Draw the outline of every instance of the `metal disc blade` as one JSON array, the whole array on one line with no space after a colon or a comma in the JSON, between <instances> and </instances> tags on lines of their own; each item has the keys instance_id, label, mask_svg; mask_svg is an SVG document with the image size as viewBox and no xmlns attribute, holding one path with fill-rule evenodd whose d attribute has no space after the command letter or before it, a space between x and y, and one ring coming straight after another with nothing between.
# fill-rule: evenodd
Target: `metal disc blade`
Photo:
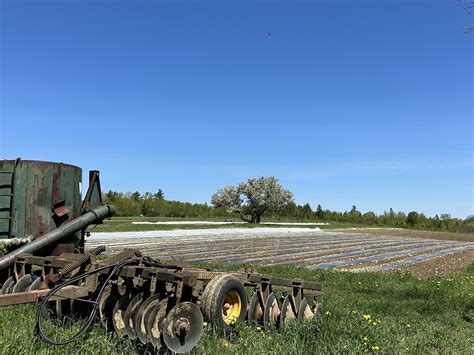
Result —
<instances>
[{"instance_id":1,"label":"metal disc blade","mask_svg":"<svg viewBox=\"0 0 474 355\"><path fill-rule=\"evenodd\" d=\"M14 286L15 282L15 281L12 275L11 277L8 278L3 285L1 290L1 294L7 294L11 293L12 290Z\"/></svg>"},{"instance_id":2,"label":"metal disc blade","mask_svg":"<svg viewBox=\"0 0 474 355\"><path fill-rule=\"evenodd\" d=\"M106 308L107 302L109 299L111 293L112 287L112 285L109 285L105 287L103 292L99 301L99 307L98 312L99 310L99 316L102 324L107 328L107 323Z\"/></svg>"},{"instance_id":3,"label":"metal disc blade","mask_svg":"<svg viewBox=\"0 0 474 355\"><path fill-rule=\"evenodd\" d=\"M148 310L159 302L160 298L160 294L154 294L149 297L143 301L136 313L135 322L134 320L135 330L136 334L141 343L145 344L148 342L146 329L145 324L145 316Z\"/></svg>"},{"instance_id":4,"label":"metal disc blade","mask_svg":"<svg viewBox=\"0 0 474 355\"><path fill-rule=\"evenodd\" d=\"M189 353L198 343L203 331L203 317L199 307L195 304L190 302L182 302L173 307L164 320L163 329L163 338L166 345L172 352L181 353Z\"/></svg>"},{"instance_id":5,"label":"metal disc blade","mask_svg":"<svg viewBox=\"0 0 474 355\"><path fill-rule=\"evenodd\" d=\"M113 327L117 333L122 336L126 334L125 331L125 323L124 314L127 307L129 303L132 298L132 293L127 289L123 296L119 297L114 306L112 313L112 323Z\"/></svg>"},{"instance_id":6,"label":"metal disc blade","mask_svg":"<svg viewBox=\"0 0 474 355\"><path fill-rule=\"evenodd\" d=\"M287 296L284 300L281 308L280 321L280 328L283 328L287 323L293 321L291 320L296 320L296 315L294 302L292 296Z\"/></svg>"},{"instance_id":7,"label":"metal disc blade","mask_svg":"<svg viewBox=\"0 0 474 355\"><path fill-rule=\"evenodd\" d=\"M101 323L106 329L110 330L114 330L113 321L113 313L114 307L121 295L118 290L116 286L112 285L107 285L99 301L99 314Z\"/></svg>"},{"instance_id":8,"label":"metal disc blade","mask_svg":"<svg viewBox=\"0 0 474 355\"><path fill-rule=\"evenodd\" d=\"M168 298L162 300L157 304L148 312L147 311L145 328L146 326L147 339L157 350L163 345L161 340L161 336L163 328L163 321L166 316L168 308Z\"/></svg>"},{"instance_id":9,"label":"metal disc blade","mask_svg":"<svg viewBox=\"0 0 474 355\"><path fill-rule=\"evenodd\" d=\"M264 312L263 317L265 330L266 329L274 328L278 323L280 314L281 313L279 304L274 293L272 291L268 297L264 307Z\"/></svg>"},{"instance_id":10,"label":"metal disc blade","mask_svg":"<svg viewBox=\"0 0 474 355\"><path fill-rule=\"evenodd\" d=\"M320 303L316 303L314 308L313 311L316 317L318 317L322 318L324 313L324 309L322 304Z\"/></svg>"},{"instance_id":11,"label":"metal disc blade","mask_svg":"<svg viewBox=\"0 0 474 355\"><path fill-rule=\"evenodd\" d=\"M314 317L314 313L311 310L306 299L303 299L300 305L298 313L298 320L308 320L313 318Z\"/></svg>"},{"instance_id":12,"label":"metal disc blade","mask_svg":"<svg viewBox=\"0 0 474 355\"><path fill-rule=\"evenodd\" d=\"M39 278L35 279L28 289L28 291L32 291L41 289L46 286L43 281L43 277L37 277Z\"/></svg>"},{"instance_id":13,"label":"metal disc blade","mask_svg":"<svg viewBox=\"0 0 474 355\"><path fill-rule=\"evenodd\" d=\"M255 292L251 299L249 306L248 313L248 320L250 323L253 322L261 323L263 320L264 312L264 308L263 297L261 291L256 291L258 292Z\"/></svg>"},{"instance_id":14,"label":"metal disc blade","mask_svg":"<svg viewBox=\"0 0 474 355\"><path fill-rule=\"evenodd\" d=\"M135 320L136 312L139 308L143 301L144 292L142 292L135 296L129 303L124 313L125 328L125 332L127 336L131 339L135 339L137 336L135 330Z\"/></svg>"},{"instance_id":15,"label":"metal disc blade","mask_svg":"<svg viewBox=\"0 0 474 355\"><path fill-rule=\"evenodd\" d=\"M68 316L68 315L72 313L72 300L66 300L68 299L64 300L60 300L52 301L56 303L55 304L56 316L60 319Z\"/></svg>"},{"instance_id":16,"label":"metal disc blade","mask_svg":"<svg viewBox=\"0 0 474 355\"><path fill-rule=\"evenodd\" d=\"M157 313L159 303L161 302L160 299L156 299L152 301L146 308L143 313L143 322L140 326L139 331L137 335L140 341L145 344L151 343L150 334L153 327L153 320Z\"/></svg>"},{"instance_id":17,"label":"metal disc blade","mask_svg":"<svg viewBox=\"0 0 474 355\"><path fill-rule=\"evenodd\" d=\"M25 292L38 277L37 275L31 274L27 274L20 278L13 288L12 292L15 293L21 292Z\"/></svg>"}]
</instances>

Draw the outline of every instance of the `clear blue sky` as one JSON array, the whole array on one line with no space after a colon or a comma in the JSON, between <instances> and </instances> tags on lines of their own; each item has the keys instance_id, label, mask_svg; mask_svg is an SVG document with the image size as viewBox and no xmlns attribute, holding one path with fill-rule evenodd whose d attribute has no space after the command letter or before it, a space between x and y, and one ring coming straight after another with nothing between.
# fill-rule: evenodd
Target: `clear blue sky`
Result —
<instances>
[{"instance_id":1,"label":"clear blue sky","mask_svg":"<svg viewBox=\"0 0 474 355\"><path fill-rule=\"evenodd\" d=\"M472 20L450 1L262 1L258 2L150 1L1 1L1 98L0 157L60 161L101 170L104 190L153 192L162 187L167 198L207 203L216 188L252 177L274 175L295 194L296 202L338 210L350 209L353 203L362 211L417 210L432 215L446 212L463 218L473 213L473 37L462 28Z\"/></svg>"}]
</instances>

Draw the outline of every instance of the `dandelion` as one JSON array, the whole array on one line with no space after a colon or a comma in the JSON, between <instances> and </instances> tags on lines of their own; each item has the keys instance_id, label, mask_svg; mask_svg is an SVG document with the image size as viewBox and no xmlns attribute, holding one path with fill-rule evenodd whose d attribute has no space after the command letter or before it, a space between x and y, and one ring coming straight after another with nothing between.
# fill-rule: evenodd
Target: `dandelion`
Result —
<instances>
[{"instance_id":1,"label":"dandelion","mask_svg":"<svg viewBox=\"0 0 474 355\"><path fill-rule=\"evenodd\" d=\"M366 335L363 339L364 341L368 341L368 337Z\"/></svg>"},{"instance_id":2,"label":"dandelion","mask_svg":"<svg viewBox=\"0 0 474 355\"><path fill-rule=\"evenodd\" d=\"M364 314L363 317L363 319L367 321L371 319L371 315L369 314Z\"/></svg>"},{"instance_id":3,"label":"dandelion","mask_svg":"<svg viewBox=\"0 0 474 355\"><path fill-rule=\"evenodd\" d=\"M371 347L372 350L377 351L381 348L377 345L375 345Z\"/></svg>"},{"instance_id":4,"label":"dandelion","mask_svg":"<svg viewBox=\"0 0 474 355\"><path fill-rule=\"evenodd\" d=\"M203 326L206 327L208 326L208 323L207 322L203 322Z\"/></svg>"},{"instance_id":5,"label":"dandelion","mask_svg":"<svg viewBox=\"0 0 474 355\"><path fill-rule=\"evenodd\" d=\"M350 313L354 314L358 313L354 310Z\"/></svg>"},{"instance_id":6,"label":"dandelion","mask_svg":"<svg viewBox=\"0 0 474 355\"><path fill-rule=\"evenodd\" d=\"M378 323L374 321L372 324L372 325L376 326L377 324Z\"/></svg>"},{"instance_id":7,"label":"dandelion","mask_svg":"<svg viewBox=\"0 0 474 355\"><path fill-rule=\"evenodd\" d=\"M220 342L220 345L225 348L228 348L229 346L229 344L227 340L222 339Z\"/></svg>"},{"instance_id":8,"label":"dandelion","mask_svg":"<svg viewBox=\"0 0 474 355\"><path fill-rule=\"evenodd\" d=\"M328 316L331 314L330 311L326 311L325 314Z\"/></svg>"},{"instance_id":9,"label":"dandelion","mask_svg":"<svg viewBox=\"0 0 474 355\"><path fill-rule=\"evenodd\" d=\"M261 329L260 325L259 327L258 325L256 328L257 331L260 331Z\"/></svg>"},{"instance_id":10,"label":"dandelion","mask_svg":"<svg viewBox=\"0 0 474 355\"><path fill-rule=\"evenodd\" d=\"M409 328L411 327L411 324L408 324L406 325L408 329Z\"/></svg>"}]
</instances>

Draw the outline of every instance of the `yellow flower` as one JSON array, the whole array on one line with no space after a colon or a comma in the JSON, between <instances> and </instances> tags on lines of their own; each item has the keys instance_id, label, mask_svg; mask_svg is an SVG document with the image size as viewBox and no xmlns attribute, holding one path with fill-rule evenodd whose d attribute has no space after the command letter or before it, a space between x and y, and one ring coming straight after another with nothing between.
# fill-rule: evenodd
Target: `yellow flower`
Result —
<instances>
[{"instance_id":1,"label":"yellow flower","mask_svg":"<svg viewBox=\"0 0 474 355\"><path fill-rule=\"evenodd\" d=\"M207 322L203 322L203 326L205 327L209 324Z\"/></svg>"},{"instance_id":2,"label":"yellow flower","mask_svg":"<svg viewBox=\"0 0 474 355\"><path fill-rule=\"evenodd\" d=\"M325 313L326 315L330 315L330 311L326 311Z\"/></svg>"},{"instance_id":3,"label":"yellow flower","mask_svg":"<svg viewBox=\"0 0 474 355\"><path fill-rule=\"evenodd\" d=\"M409 324L405 325L409 328L412 326Z\"/></svg>"},{"instance_id":4,"label":"yellow flower","mask_svg":"<svg viewBox=\"0 0 474 355\"><path fill-rule=\"evenodd\" d=\"M358 313L354 310L350 313L354 314Z\"/></svg>"},{"instance_id":5,"label":"yellow flower","mask_svg":"<svg viewBox=\"0 0 474 355\"><path fill-rule=\"evenodd\" d=\"M369 314L364 314L363 317L363 319L368 321L369 320L371 319L371 315Z\"/></svg>"},{"instance_id":6,"label":"yellow flower","mask_svg":"<svg viewBox=\"0 0 474 355\"><path fill-rule=\"evenodd\" d=\"M377 345L375 345L371 347L373 349L371 350L377 351L381 348Z\"/></svg>"},{"instance_id":7,"label":"yellow flower","mask_svg":"<svg viewBox=\"0 0 474 355\"><path fill-rule=\"evenodd\" d=\"M372 324L375 326L377 325L377 322L374 321Z\"/></svg>"},{"instance_id":8,"label":"yellow flower","mask_svg":"<svg viewBox=\"0 0 474 355\"><path fill-rule=\"evenodd\" d=\"M258 326L256 327L257 331L260 331L262 329L260 328L262 327Z\"/></svg>"},{"instance_id":9,"label":"yellow flower","mask_svg":"<svg viewBox=\"0 0 474 355\"><path fill-rule=\"evenodd\" d=\"M364 341L368 341L368 337L366 335L363 339Z\"/></svg>"}]
</instances>

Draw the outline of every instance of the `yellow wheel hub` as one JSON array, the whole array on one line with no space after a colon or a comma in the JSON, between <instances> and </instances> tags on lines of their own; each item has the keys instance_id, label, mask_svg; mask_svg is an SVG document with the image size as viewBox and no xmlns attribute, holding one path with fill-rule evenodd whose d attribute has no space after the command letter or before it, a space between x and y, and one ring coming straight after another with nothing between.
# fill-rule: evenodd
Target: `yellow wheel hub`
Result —
<instances>
[{"instance_id":1,"label":"yellow wheel hub","mask_svg":"<svg viewBox=\"0 0 474 355\"><path fill-rule=\"evenodd\" d=\"M241 312L242 303L239 295L236 290L230 290L225 296L223 305L222 310L222 316L225 323L230 325L235 323L239 316Z\"/></svg>"}]
</instances>

